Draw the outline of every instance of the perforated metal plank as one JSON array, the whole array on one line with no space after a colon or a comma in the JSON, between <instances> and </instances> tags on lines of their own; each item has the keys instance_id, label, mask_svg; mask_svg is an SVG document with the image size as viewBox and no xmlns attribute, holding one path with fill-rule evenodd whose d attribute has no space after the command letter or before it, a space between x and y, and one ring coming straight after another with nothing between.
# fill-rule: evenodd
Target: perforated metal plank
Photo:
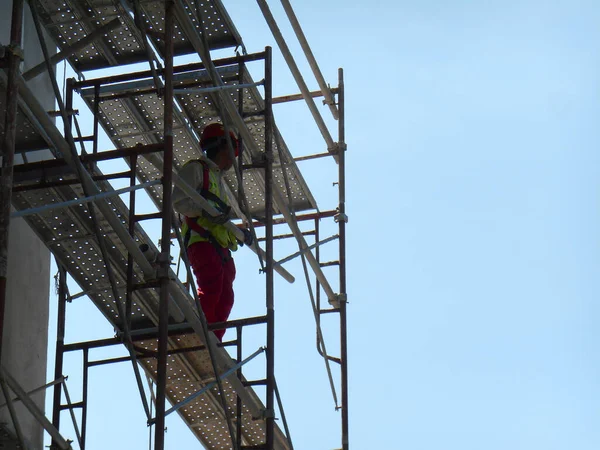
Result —
<instances>
[{"instance_id":1,"label":"perforated metal plank","mask_svg":"<svg viewBox=\"0 0 600 450\"><path fill-rule=\"evenodd\" d=\"M107 319L117 329L122 330L122 320L119 308L115 302L97 240L92 227L88 206L81 205L73 207L53 210L27 217L29 224ZM203 444L210 449L230 449L228 432L217 392L213 389L182 409L179 414ZM171 403L178 403L207 383L214 379L214 373L206 350L168 356L167 395ZM79 185L48 189L40 189L17 193L13 196L13 204L17 210L63 202L84 195ZM125 290L127 250L97 210L98 219L109 254L109 259L115 275L119 301L124 302ZM131 322L156 325L158 321L158 292L153 289L143 289L133 295ZM258 445L265 441L265 423L252 418L249 409L245 405L242 422L243 445ZM169 338L169 350L201 346L203 342L195 333ZM128 222L127 208L119 198L115 196L109 204L126 227ZM235 411L236 391L226 381L225 394L229 410ZM139 363L156 380L156 359L141 358ZM225 350L217 349L217 365L221 367L234 364ZM136 226L135 239L139 242L145 242L156 250L142 229ZM288 448L282 433L277 429L277 448ZM156 350L156 339L141 343L145 350ZM255 407L262 404L254 392L248 389L248 393ZM144 280L141 271L135 265L134 270L135 283ZM99 184L102 189L111 190L110 184L104 182Z\"/></svg>"},{"instance_id":2,"label":"perforated metal plank","mask_svg":"<svg viewBox=\"0 0 600 450\"><path fill-rule=\"evenodd\" d=\"M148 60L142 33L136 26L132 15L133 1L125 2L126 10L120 0L32 0L39 13L44 26L62 51L107 23L118 17L122 24L69 58L69 62L79 71L84 71L140 62ZM205 24L208 28L209 37L208 41L211 48L221 48L241 45L241 41L232 23L219 0L199 1L199 7ZM164 0L139 0L140 8L143 17L142 21L149 30L160 33L164 31ZM175 56L194 52L191 45L184 37L176 20L174 46ZM182 3L195 22L196 8L191 6L193 2L186 1ZM157 49L162 52L165 43L154 34L150 37Z\"/></svg>"},{"instance_id":3,"label":"perforated metal plank","mask_svg":"<svg viewBox=\"0 0 600 450\"><path fill-rule=\"evenodd\" d=\"M130 147L140 144L148 144L162 142L164 101L152 91L152 80L141 80L102 87L99 108L102 126L117 147ZM215 104L215 94L191 92L175 94L185 116L175 114L174 137L174 167L179 170L188 160L200 158L201 151L198 145L198 137L206 124L220 120ZM274 156L274 185L296 212L317 208L316 202L293 159L283 139L275 128L278 138L273 140ZM245 122L259 149L264 154L264 119L259 113L264 110L264 105L257 87L244 89L243 107L246 117ZM243 179L244 192L248 201L251 214L260 219L264 214L264 175L262 169L244 170ZM205 70L175 74L175 89L211 87L211 82ZM238 65L233 65L217 69L227 85L238 85ZM159 177L157 168L140 158L140 180ZM231 192L231 202L237 201L237 180L234 171L230 170L224 175ZM91 110L94 106L94 89L85 89L80 92ZM152 197L160 205L161 187L157 186L150 189ZM288 199L283 173L284 167L287 174L291 195ZM245 151L243 157L245 165L253 162L250 153ZM246 70L243 75L243 84L253 83L249 74ZM232 90L230 94L237 106L238 102L238 90ZM129 91L132 95L124 96ZM280 213L275 207L275 214Z\"/></svg>"},{"instance_id":4,"label":"perforated metal plank","mask_svg":"<svg viewBox=\"0 0 600 450\"><path fill-rule=\"evenodd\" d=\"M179 410L179 414L189 425L202 442L211 442L211 448L227 450L231 448L231 442L225 416L220 405L218 389L214 386L211 390L211 395L201 395ZM167 365L167 390L169 397L178 401L182 401L198 391L206 384L214 381L213 373L204 373L205 378L201 382L182 369L182 364L177 364L177 356L169 355ZM265 443L265 425L263 421L254 419L249 409L243 403L242 408L242 428L244 439L244 445L259 445ZM223 380L224 395L227 400L228 413L232 419L236 417L237 393L228 380ZM178 348L186 348L202 345L202 341L194 334L186 334L171 339L171 346ZM207 352L191 352L186 354L186 362L191 364L191 367L211 367ZM145 349L156 352L156 340L148 340L138 344ZM277 436L279 443L277 448L286 448L285 438L278 429ZM150 364L147 368L155 379L156 376L156 365L155 360L149 360ZM235 419L232 424L236 427Z\"/></svg>"},{"instance_id":5,"label":"perforated metal plank","mask_svg":"<svg viewBox=\"0 0 600 450\"><path fill-rule=\"evenodd\" d=\"M69 57L69 61L73 67L80 71L104 68L110 66L128 64L146 60L146 55L140 33L135 27L131 18L126 12L118 0L33 0L34 5L38 10L42 23L58 47L63 51L81 39L117 17L120 19L121 25L115 28L109 33L97 39L91 44Z\"/></svg>"},{"instance_id":6,"label":"perforated metal plank","mask_svg":"<svg viewBox=\"0 0 600 450\"><path fill-rule=\"evenodd\" d=\"M196 27L197 33L202 34L201 29L198 24L198 17L200 17L208 36L208 45L210 49L218 49L238 46L242 44L241 39L221 2L217 0L181 0L182 5ZM163 0L142 0L139 5L143 14L144 22L148 28L160 32L164 32L165 5ZM175 32L173 42L175 55L196 53L194 49L182 32L176 19L174 24ZM164 55L164 41L152 38L154 44L161 54Z\"/></svg>"}]
</instances>

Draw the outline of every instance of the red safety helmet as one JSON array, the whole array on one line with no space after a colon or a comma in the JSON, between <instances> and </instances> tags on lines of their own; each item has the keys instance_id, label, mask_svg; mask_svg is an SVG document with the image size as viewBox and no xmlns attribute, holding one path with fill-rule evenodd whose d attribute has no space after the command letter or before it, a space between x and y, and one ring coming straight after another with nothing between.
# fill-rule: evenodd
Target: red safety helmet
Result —
<instances>
[{"instance_id":1,"label":"red safety helmet","mask_svg":"<svg viewBox=\"0 0 600 450\"><path fill-rule=\"evenodd\" d=\"M225 130L224 125L220 123L215 122L206 126L202 132L201 136L200 145L204 150L206 142L207 141L213 138L225 138ZM232 130L229 132L234 148L235 156L237 157L239 153L239 144L236 135Z\"/></svg>"}]
</instances>

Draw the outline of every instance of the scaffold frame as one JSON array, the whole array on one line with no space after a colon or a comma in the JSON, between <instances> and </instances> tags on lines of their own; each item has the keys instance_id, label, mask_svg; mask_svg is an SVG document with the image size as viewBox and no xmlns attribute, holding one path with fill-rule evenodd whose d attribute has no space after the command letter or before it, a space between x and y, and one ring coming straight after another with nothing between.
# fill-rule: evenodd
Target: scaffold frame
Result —
<instances>
[{"instance_id":1,"label":"scaffold frame","mask_svg":"<svg viewBox=\"0 0 600 450\"><path fill-rule=\"evenodd\" d=\"M337 88L328 88L288 0L281 0L321 89L310 93L264 0L257 1L302 93L273 99L271 48L249 55L220 0L91 0L29 1L46 63L20 74L20 23L25 1L13 0L11 42L0 61L0 88L5 94L6 109L3 129L0 228L0 337L6 296L6 272L11 204L22 215L55 256L59 270L55 380L63 380L64 354L81 350L84 370L82 400L72 404L64 382L54 384L52 429L56 431L50 448L66 448L60 432L61 412L81 408L81 424L76 425L79 448L86 448L88 371L94 366L130 361L149 423L154 427L154 450L164 450L165 415L177 411L206 449L294 449L275 377L275 273L291 282L295 279L274 258L274 240L293 238L299 250L288 258L301 258L315 316L318 353L324 358L336 406L341 412L341 448L349 449L346 253L344 71L339 68ZM176 171L190 159L203 157L197 140L202 126L217 118L237 131L243 146L233 174L227 180L229 198L237 217L226 225L239 235L242 223L249 225L256 239L256 229L264 227L264 236L253 244L265 275L266 315L208 325L201 310L188 263L185 285L171 269L171 240L181 239L171 200L172 186L181 184ZM283 103L304 98L326 143L326 152L293 158L274 122L272 104ZM66 286L70 276L116 329L116 337L77 343L65 343L66 307L73 297ZM320 211L295 162L328 157L337 163L338 203L334 210ZM265 353L265 376L263 380L246 381L241 368L250 359L242 353L243 328L256 325L266 327L266 347L253 351L252 358ZM64 128L61 133L28 87L28 81L44 71L51 76ZM321 329L322 314L339 314L340 356L328 355ZM78 92L93 114L93 135L82 136L74 113L73 96ZM86 71L146 61L150 70L86 79ZM65 100L61 98L52 65L64 59L81 78L67 81ZM14 164L15 151L37 150L44 141L55 159L41 162ZM89 349L123 344L129 353L127 357L90 361ZM338 125L338 141L334 141L312 98L322 95ZM144 189L157 207L157 213L136 215L136 190ZM102 174L96 162L124 158L130 170L118 173ZM140 225L147 219L161 220L161 239L157 248ZM337 239L339 254L337 261L320 262L320 244ZM320 241L319 220L332 217L338 226L338 234ZM245 54L213 61L211 50L239 46ZM264 61L264 78L255 83L244 65L251 61ZM223 328L236 329L236 339L221 344L210 331ZM153 418L141 375L156 381L156 391L150 393L156 411ZM191 395L168 382L176 377L201 388ZM338 266L340 288L336 293L323 267ZM185 54L196 54L201 62L175 67L175 57ZM50 56L40 30L45 30L61 50L54 56ZM341 398L339 402L329 363L339 364ZM117 150L100 150L100 127L112 141ZM130 187L117 192L109 182L115 179L126 179ZM265 404L252 389L257 385L265 385ZM275 235L274 226L286 224L290 233ZM314 230L305 231L298 226L303 221L314 221ZM283 419L283 431L275 422L277 410ZM136 124L123 135L120 125ZM117 195L126 192L129 196L128 205ZM315 279L315 298L307 267ZM30 130L17 137L17 127ZM322 306L321 293L325 294L328 306ZM185 186L194 199L194 187ZM176 405L167 411L166 400ZM234 346L234 359L226 350Z\"/></svg>"}]
</instances>

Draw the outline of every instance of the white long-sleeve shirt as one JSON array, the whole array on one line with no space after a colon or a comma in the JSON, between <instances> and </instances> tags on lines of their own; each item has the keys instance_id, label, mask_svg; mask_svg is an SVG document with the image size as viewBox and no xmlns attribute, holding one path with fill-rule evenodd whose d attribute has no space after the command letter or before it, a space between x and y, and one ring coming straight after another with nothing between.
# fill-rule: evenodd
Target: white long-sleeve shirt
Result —
<instances>
[{"instance_id":1,"label":"white long-sleeve shirt","mask_svg":"<svg viewBox=\"0 0 600 450\"><path fill-rule=\"evenodd\" d=\"M200 205L196 203L179 187L175 186L172 196L173 207L176 212L188 217L197 217L201 215L203 210ZM200 160L192 160L183 166L178 173L179 177L186 183L200 194L202 190L204 174L204 168ZM215 182L218 186L222 196L224 192L223 181L223 172L216 168L209 168L209 175L214 183Z\"/></svg>"}]
</instances>

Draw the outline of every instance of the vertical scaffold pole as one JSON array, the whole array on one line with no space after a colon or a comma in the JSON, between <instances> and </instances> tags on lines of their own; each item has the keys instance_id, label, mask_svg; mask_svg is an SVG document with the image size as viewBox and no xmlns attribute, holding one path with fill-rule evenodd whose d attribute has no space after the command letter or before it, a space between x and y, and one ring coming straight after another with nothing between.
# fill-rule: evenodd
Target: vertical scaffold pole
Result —
<instances>
[{"instance_id":1,"label":"vertical scaffold pole","mask_svg":"<svg viewBox=\"0 0 600 450\"><path fill-rule=\"evenodd\" d=\"M94 87L94 111L93 134L93 155L97 154L98 150L98 142L99 138L98 133L99 126L100 106L100 83L96 83Z\"/></svg>"},{"instance_id":2,"label":"vertical scaffold pole","mask_svg":"<svg viewBox=\"0 0 600 450\"><path fill-rule=\"evenodd\" d=\"M242 416L242 401L238 394L236 405L236 450L241 449L242 441L242 429L243 425ZM238 156L239 178L238 182L241 187L243 184L243 177L244 173L243 166L244 149L243 144L243 139L238 132ZM239 325L236 329L237 335L237 362L241 362L243 358L243 347L242 334L243 328ZM238 92L238 111L241 117L244 117L244 89L240 88ZM244 71L245 65L242 59L238 57L238 84L241 85L244 83ZM238 188L238 204L243 206L243 190ZM237 372L238 379L242 380L242 368L240 367Z\"/></svg>"},{"instance_id":3,"label":"vertical scaffold pole","mask_svg":"<svg viewBox=\"0 0 600 450\"><path fill-rule=\"evenodd\" d=\"M54 379L57 380L63 376L64 344L66 316L67 290L66 269L58 263L58 297L57 320L57 330L56 349L55 364ZM62 390L62 383L58 383L54 386L53 409L52 425L58 430L60 430L60 421ZM53 441L51 448L54 449L59 448L57 442Z\"/></svg>"},{"instance_id":4,"label":"vertical scaffold pole","mask_svg":"<svg viewBox=\"0 0 600 450\"><path fill-rule=\"evenodd\" d=\"M244 173L243 166L243 140L242 136L238 134L238 148L239 184L243 186L243 177ZM244 118L244 89L240 88L238 91L238 111L241 117ZM241 57L238 61L238 84L241 85L244 83L244 73L245 65ZM243 194L243 190L238 188L238 205L244 205Z\"/></svg>"},{"instance_id":5,"label":"vertical scaffold pole","mask_svg":"<svg viewBox=\"0 0 600 450\"><path fill-rule=\"evenodd\" d=\"M88 402L89 380L89 349L84 347L83 352L82 382L82 401L81 424L81 450L85 450L86 444L87 422Z\"/></svg>"},{"instance_id":6,"label":"vertical scaffold pole","mask_svg":"<svg viewBox=\"0 0 600 450\"><path fill-rule=\"evenodd\" d=\"M272 140L273 133L272 100L272 47L265 47L265 82L264 86L265 94L265 216L266 260L265 264L266 272L266 294L267 316L267 381L266 404L266 446L268 450L272 450L274 446L274 392L275 388L274 379L274 345L275 341L274 292L273 251L273 192L272 161L273 157Z\"/></svg>"},{"instance_id":7,"label":"vertical scaffold pole","mask_svg":"<svg viewBox=\"0 0 600 450\"><path fill-rule=\"evenodd\" d=\"M167 359L168 318L169 283L170 245L172 204L171 198L172 182L173 150L173 42L174 20L174 4L173 0L167 0L165 4L165 66L164 75L165 79L164 94L164 150L162 220L161 253L160 258L160 290L157 383L155 437L155 450L164 450L165 407Z\"/></svg>"},{"instance_id":8,"label":"vertical scaffold pole","mask_svg":"<svg viewBox=\"0 0 600 450\"><path fill-rule=\"evenodd\" d=\"M346 223L345 204L345 119L344 90L343 69L340 68L338 73L339 79L338 105L339 117L338 127L339 139L339 168L339 204L338 208L339 218L338 222L339 226L339 250L340 256L339 260L340 268L340 325L341 359L341 386L342 420L342 449L347 450L349 447L349 425L348 402L348 366L347 337L346 266L346 238L345 227Z\"/></svg>"},{"instance_id":9,"label":"vertical scaffold pole","mask_svg":"<svg viewBox=\"0 0 600 450\"><path fill-rule=\"evenodd\" d=\"M236 404L236 436L235 449L240 450L242 443L242 431L243 425L242 412L243 414L242 405L242 401L238 394ZM243 326L237 326L236 329L237 363L240 363L243 359L243 347L242 349L243 341ZM242 368L241 365L236 374L239 380L242 380Z\"/></svg>"},{"instance_id":10,"label":"vertical scaffold pole","mask_svg":"<svg viewBox=\"0 0 600 450\"><path fill-rule=\"evenodd\" d=\"M8 69L4 131L1 150L2 158L2 165L0 181L0 362L2 353L2 338L4 326L4 318L6 299L8 260L9 231L12 193L16 130L16 121L18 101L18 86L17 77L19 73L20 57L22 38L23 0L13 0L12 16L9 51L7 53Z\"/></svg>"},{"instance_id":11,"label":"vertical scaffold pole","mask_svg":"<svg viewBox=\"0 0 600 450\"><path fill-rule=\"evenodd\" d=\"M321 320L321 292L319 280L315 278L315 289L316 307L318 312L317 316L317 320L315 334L315 340L316 347L318 352L321 353L321 349L319 335L318 330L320 326ZM319 220L318 216L315 220L315 244L320 241L320 235ZM320 246L317 246L315 250L315 257L319 265L320 263Z\"/></svg>"},{"instance_id":12,"label":"vertical scaffold pole","mask_svg":"<svg viewBox=\"0 0 600 450\"><path fill-rule=\"evenodd\" d=\"M73 85L76 79L72 78L66 80L65 105L65 110L68 112L73 110L73 91L74 93ZM73 114L67 114L67 119L64 123L64 136L72 136ZM74 146L75 152L77 148Z\"/></svg>"},{"instance_id":13,"label":"vertical scaffold pole","mask_svg":"<svg viewBox=\"0 0 600 450\"><path fill-rule=\"evenodd\" d=\"M133 299L134 275L134 262L133 255L128 251L127 269L126 294L125 318L124 318L123 324L125 328L131 328L131 318ZM136 208L136 198L135 191L131 191L129 198L129 234L133 239L135 235L135 230L136 218L135 214ZM130 187L134 186L136 182L137 159L137 155L131 155L129 163L131 172L130 175Z\"/></svg>"}]
</instances>

